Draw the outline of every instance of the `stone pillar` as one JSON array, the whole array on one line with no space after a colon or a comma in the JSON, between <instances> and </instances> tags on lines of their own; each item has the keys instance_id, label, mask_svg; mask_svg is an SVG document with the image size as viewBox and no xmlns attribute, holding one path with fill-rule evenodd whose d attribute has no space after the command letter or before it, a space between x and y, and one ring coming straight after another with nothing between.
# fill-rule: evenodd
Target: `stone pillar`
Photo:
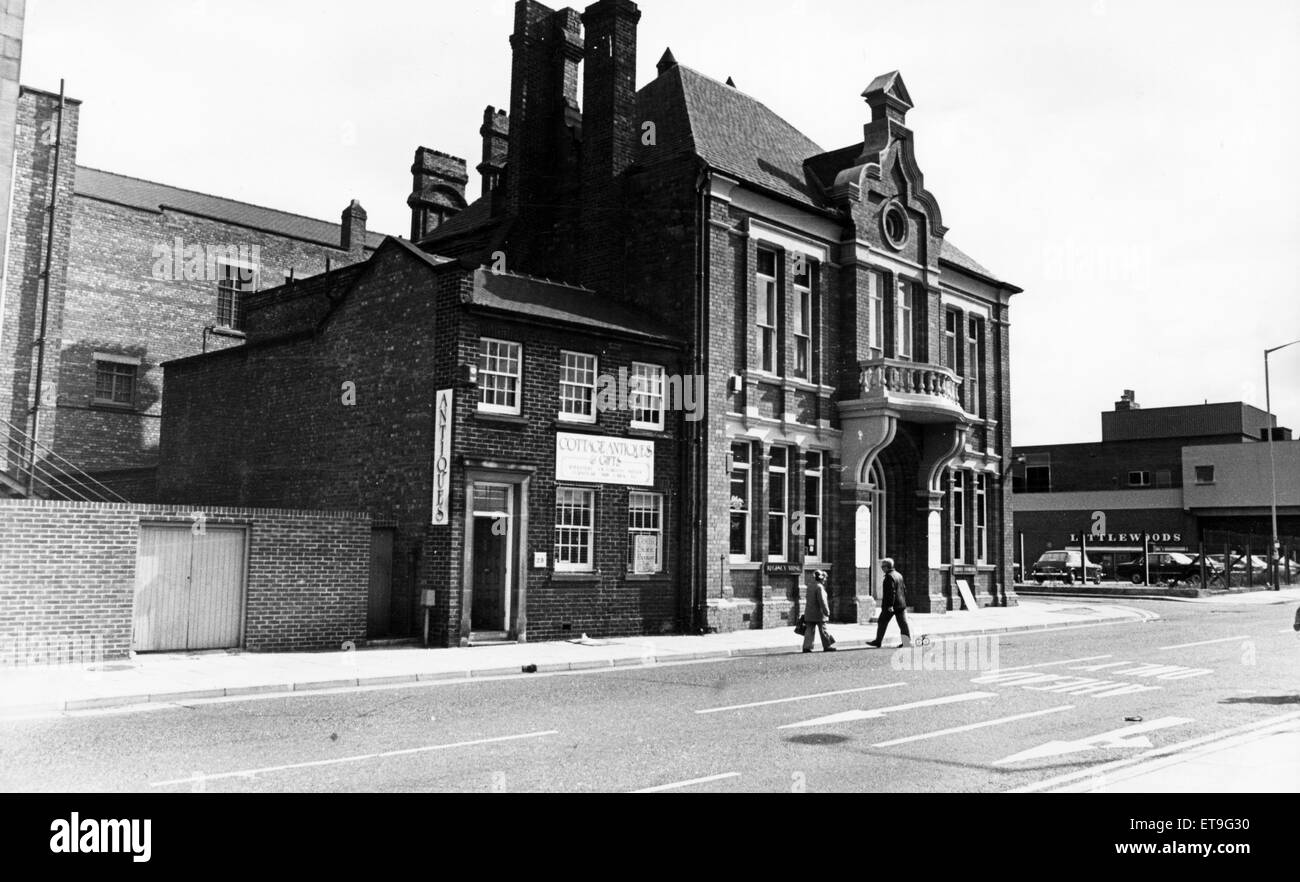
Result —
<instances>
[{"instance_id":1,"label":"stone pillar","mask_svg":"<svg viewBox=\"0 0 1300 882\"><path fill-rule=\"evenodd\" d=\"M842 485L840 496L836 553L836 573L841 582L840 608L835 620L847 623L868 624L875 615L877 606L873 593L876 564L880 550L873 548L875 519L883 514L874 510L875 501L869 485Z\"/></svg>"}]
</instances>

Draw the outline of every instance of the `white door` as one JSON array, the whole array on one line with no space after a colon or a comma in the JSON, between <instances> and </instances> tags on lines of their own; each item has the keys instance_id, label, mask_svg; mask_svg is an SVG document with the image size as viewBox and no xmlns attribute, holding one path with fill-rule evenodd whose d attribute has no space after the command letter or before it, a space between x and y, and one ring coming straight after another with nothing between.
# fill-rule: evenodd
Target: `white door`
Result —
<instances>
[{"instance_id":1,"label":"white door","mask_svg":"<svg viewBox=\"0 0 1300 882\"><path fill-rule=\"evenodd\" d=\"M242 644L245 533L244 529L209 527L196 535L188 525L142 525L137 562L132 648L137 651L163 651L235 648Z\"/></svg>"}]
</instances>

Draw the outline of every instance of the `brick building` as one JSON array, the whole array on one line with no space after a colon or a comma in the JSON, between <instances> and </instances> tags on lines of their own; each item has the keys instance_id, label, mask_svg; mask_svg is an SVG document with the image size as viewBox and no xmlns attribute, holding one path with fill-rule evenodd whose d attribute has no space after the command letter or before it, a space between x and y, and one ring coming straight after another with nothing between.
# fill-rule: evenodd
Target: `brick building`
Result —
<instances>
[{"instance_id":1,"label":"brick building","mask_svg":"<svg viewBox=\"0 0 1300 882\"><path fill-rule=\"evenodd\" d=\"M507 639L552 639L587 633L641 634L679 630L689 615L678 590L688 563L680 557L682 413L671 409L684 348L653 319L582 288L437 259L394 237L366 261L250 299L245 346L167 363L160 490L166 497L241 507L270 505L360 509L372 515L381 580L372 581L370 637L420 633L422 605L429 605L429 639L441 645Z\"/></svg>"},{"instance_id":2,"label":"brick building","mask_svg":"<svg viewBox=\"0 0 1300 882\"><path fill-rule=\"evenodd\" d=\"M17 92L16 125L2 152L15 168L12 208L7 229L7 256L0 291L0 441L0 492L27 494L28 436L38 438L36 495L61 498L69 485L58 478L74 468L88 472L120 494L140 502L153 499L162 393L162 361L238 344L242 338L242 299L251 292L280 285L290 273L299 278L367 258L383 238L366 230L366 212L354 201L343 211L340 224L330 223L77 165L80 101L22 86Z\"/></svg>"},{"instance_id":3,"label":"brick building","mask_svg":"<svg viewBox=\"0 0 1300 882\"><path fill-rule=\"evenodd\" d=\"M1276 417L1243 402L1220 403L1141 409L1132 390L1126 390L1112 411L1101 413L1101 442L1024 446L1014 449L1013 505L1018 543L1023 543L1024 565L1031 565L1043 551L1079 546L1081 534L1087 534L1090 557L1108 569L1141 551L1144 533L1156 536L1154 543L1170 551L1196 551L1204 542L1212 553L1222 552L1225 543L1243 554L1254 536L1252 554L1266 554L1271 528L1272 492L1267 438L1271 426L1274 433L1274 469L1277 477L1279 534L1293 544L1300 533L1300 446L1289 429L1278 426Z\"/></svg>"},{"instance_id":4,"label":"brick building","mask_svg":"<svg viewBox=\"0 0 1300 882\"><path fill-rule=\"evenodd\" d=\"M432 588L433 628L450 642L478 633L473 602L479 590L476 483L528 484L492 511L528 513L527 543L505 555L519 564L505 595L526 589L527 637L644 633L671 626L724 629L785 626L797 609L810 570L829 570L833 612L840 621L865 621L874 612L883 556L897 559L921 611L961 608L957 580L968 581L978 604L1014 603L1007 458L1010 433L1008 318L1013 287L950 244L937 199L925 188L906 116L913 102L897 71L869 83L862 140L828 152L753 97L663 56L655 80L636 88L638 7L628 0L600 0L581 13L524 0L516 4L508 113L489 105L483 117L482 192L465 205L465 161L421 148L413 167L411 240L432 259L421 265L401 242L382 247L363 270L346 269L306 283L267 293L249 313L251 339L243 349L169 365L162 482L167 491L249 503L273 488L293 505L359 508L397 523L391 627L412 630L418 591ZM669 412L655 447L655 492L663 494L665 586L631 583L634 484L601 485L594 505L596 580L556 579L572 527L562 473L559 369L564 341L608 367L642 359L705 390L697 421ZM477 371L476 388L456 387L449 524L436 517L437 400L459 368ZM520 436L491 423L480 408L497 400L502 355L522 376L523 400L540 403ZM505 279L556 314L558 333L531 327L535 314L501 307L498 331L476 317ZM440 313L429 302L434 278L461 291ZM339 384L360 371L355 410L337 406ZM663 350L634 354L615 342L647 335ZM237 415L226 388L247 388L248 419ZM293 389L288 418L262 402ZM606 325L592 322L597 303L623 317ZM638 437L614 417L606 430L622 439ZM362 410L362 388L389 400ZM418 275L371 288L403 267ZM261 334L286 336L259 353ZM507 619L507 634L522 638L525 628ZM508 481L491 469L535 476Z\"/></svg>"}]
</instances>

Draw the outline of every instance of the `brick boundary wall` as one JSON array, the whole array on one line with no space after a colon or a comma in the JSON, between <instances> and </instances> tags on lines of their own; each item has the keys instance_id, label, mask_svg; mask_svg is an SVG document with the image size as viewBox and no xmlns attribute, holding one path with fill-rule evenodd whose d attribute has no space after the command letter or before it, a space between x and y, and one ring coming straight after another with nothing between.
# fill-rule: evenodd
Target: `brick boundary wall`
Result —
<instances>
[{"instance_id":1,"label":"brick boundary wall","mask_svg":"<svg viewBox=\"0 0 1300 882\"><path fill-rule=\"evenodd\" d=\"M193 511L202 510L206 527L241 526L249 530L243 648L250 651L337 650L345 641L365 638L369 576L371 520L367 514L267 509L67 502L36 500L0 500L0 641L10 645L16 640L43 645L52 641L102 647L103 658L124 658L131 648L137 553L142 523L195 523ZM27 663L8 645L0 647L0 665Z\"/></svg>"}]
</instances>

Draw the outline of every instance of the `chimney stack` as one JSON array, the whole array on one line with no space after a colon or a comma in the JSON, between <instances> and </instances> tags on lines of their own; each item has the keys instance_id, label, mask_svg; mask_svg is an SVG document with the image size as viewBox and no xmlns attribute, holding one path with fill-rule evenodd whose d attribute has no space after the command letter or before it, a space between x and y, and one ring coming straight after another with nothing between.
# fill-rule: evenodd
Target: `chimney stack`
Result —
<instances>
[{"instance_id":1,"label":"chimney stack","mask_svg":"<svg viewBox=\"0 0 1300 882\"><path fill-rule=\"evenodd\" d=\"M487 196L499 188L507 163L509 144L509 117L505 110L499 111L489 105L485 110L480 133L482 137L482 162L476 167L482 179L482 195Z\"/></svg>"},{"instance_id":2,"label":"chimney stack","mask_svg":"<svg viewBox=\"0 0 1300 882\"><path fill-rule=\"evenodd\" d=\"M447 220L466 207L465 190L468 180L465 160L421 146L416 151L411 171L413 176L413 189L406 203L412 210L411 241L418 242L431 233Z\"/></svg>"},{"instance_id":3,"label":"chimney stack","mask_svg":"<svg viewBox=\"0 0 1300 882\"><path fill-rule=\"evenodd\" d=\"M367 238L366 232L367 213L357 200L353 199L341 215L341 236L340 249L358 257L363 253Z\"/></svg>"},{"instance_id":4,"label":"chimney stack","mask_svg":"<svg viewBox=\"0 0 1300 882\"><path fill-rule=\"evenodd\" d=\"M1124 390L1120 401L1115 403L1115 411L1120 412L1126 412L1140 409L1140 405L1136 402L1134 390Z\"/></svg>"},{"instance_id":5,"label":"chimney stack","mask_svg":"<svg viewBox=\"0 0 1300 882\"><path fill-rule=\"evenodd\" d=\"M581 18L585 29L581 183L583 212L582 221L584 248L579 259L581 283L598 290L617 286L618 270L614 253L609 247L622 235L617 226L621 188L620 176L633 164L641 131L636 99L637 26L642 14L633 0L599 0L586 8ZM605 248L592 247L597 242L607 243Z\"/></svg>"}]
</instances>

